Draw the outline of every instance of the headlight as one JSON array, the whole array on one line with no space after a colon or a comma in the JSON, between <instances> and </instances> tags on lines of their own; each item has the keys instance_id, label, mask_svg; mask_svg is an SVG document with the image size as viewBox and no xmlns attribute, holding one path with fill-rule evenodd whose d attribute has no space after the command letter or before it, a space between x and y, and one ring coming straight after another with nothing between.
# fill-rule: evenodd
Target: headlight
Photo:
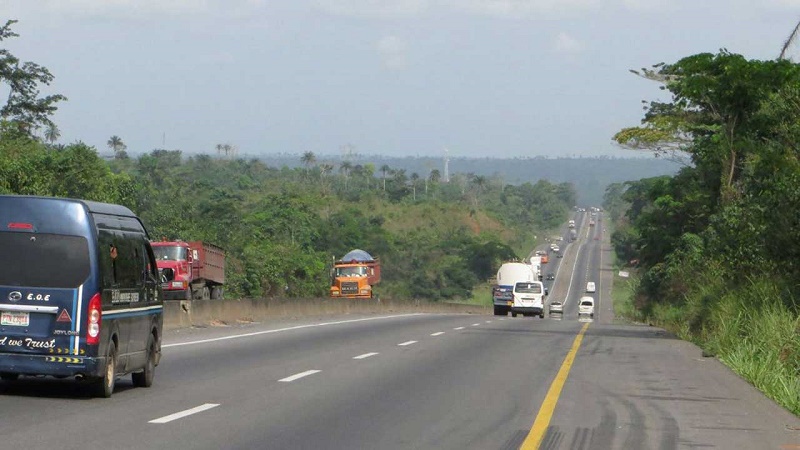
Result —
<instances>
[{"instance_id":1,"label":"headlight","mask_svg":"<svg viewBox=\"0 0 800 450\"><path fill-rule=\"evenodd\" d=\"M341 293L337 290L332 290L331 293L332 296L339 296L340 294Z\"/></svg>"},{"instance_id":2,"label":"headlight","mask_svg":"<svg viewBox=\"0 0 800 450\"><path fill-rule=\"evenodd\" d=\"M362 294L369 294L369 289L361 289L360 292Z\"/></svg>"}]
</instances>

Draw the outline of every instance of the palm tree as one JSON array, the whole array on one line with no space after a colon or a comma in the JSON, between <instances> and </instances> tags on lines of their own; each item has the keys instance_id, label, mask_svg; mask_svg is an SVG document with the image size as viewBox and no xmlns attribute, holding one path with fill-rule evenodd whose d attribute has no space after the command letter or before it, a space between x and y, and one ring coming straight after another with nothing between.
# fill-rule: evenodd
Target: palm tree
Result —
<instances>
[{"instance_id":1,"label":"palm tree","mask_svg":"<svg viewBox=\"0 0 800 450\"><path fill-rule=\"evenodd\" d=\"M224 148L224 145L222 144L216 144L215 148L217 151L218 155L221 155Z\"/></svg>"},{"instance_id":2,"label":"palm tree","mask_svg":"<svg viewBox=\"0 0 800 450\"><path fill-rule=\"evenodd\" d=\"M116 158L121 160L122 153L127 147L119 136L115 135L112 135L107 142L107 146L111 148L114 152Z\"/></svg>"},{"instance_id":3,"label":"palm tree","mask_svg":"<svg viewBox=\"0 0 800 450\"><path fill-rule=\"evenodd\" d=\"M348 161L344 161L340 164L339 171L344 175L345 179L345 190L347 190L348 186L348 181L350 172L353 168L352 162Z\"/></svg>"},{"instance_id":4,"label":"palm tree","mask_svg":"<svg viewBox=\"0 0 800 450\"><path fill-rule=\"evenodd\" d=\"M46 129L44 135L45 139L51 144L53 144L57 141L60 136L60 131L55 123L50 123Z\"/></svg>"},{"instance_id":5,"label":"palm tree","mask_svg":"<svg viewBox=\"0 0 800 450\"><path fill-rule=\"evenodd\" d=\"M786 52L792 44L795 39L800 31L800 21L795 26L793 30L785 42L779 55L778 59L781 60L785 59Z\"/></svg>"},{"instance_id":6,"label":"palm tree","mask_svg":"<svg viewBox=\"0 0 800 450\"><path fill-rule=\"evenodd\" d=\"M415 172L413 172L410 177L412 188L412 198L415 202L416 198L416 189L417 183L420 178L420 176Z\"/></svg>"},{"instance_id":7,"label":"palm tree","mask_svg":"<svg viewBox=\"0 0 800 450\"><path fill-rule=\"evenodd\" d=\"M328 173L332 172L334 167L332 164L328 163L323 163L319 165L320 171L320 172L323 176L327 173Z\"/></svg>"},{"instance_id":8,"label":"palm tree","mask_svg":"<svg viewBox=\"0 0 800 450\"><path fill-rule=\"evenodd\" d=\"M387 190L386 189L386 177L387 173L392 169L386 164L385 164L380 167L380 171L382 172L383 184L383 191Z\"/></svg>"},{"instance_id":9,"label":"palm tree","mask_svg":"<svg viewBox=\"0 0 800 450\"><path fill-rule=\"evenodd\" d=\"M301 159L301 163L305 166L306 166L306 172L308 173L310 166L314 165L316 162L316 158L315 154L311 151L307 151L302 155Z\"/></svg>"}]
</instances>

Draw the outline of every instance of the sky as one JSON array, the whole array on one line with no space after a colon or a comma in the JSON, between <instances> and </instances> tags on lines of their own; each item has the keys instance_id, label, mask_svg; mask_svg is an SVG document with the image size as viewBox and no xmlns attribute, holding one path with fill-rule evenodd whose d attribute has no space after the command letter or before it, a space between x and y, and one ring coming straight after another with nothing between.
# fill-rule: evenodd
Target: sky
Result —
<instances>
[{"instance_id":1,"label":"sky","mask_svg":"<svg viewBox=\"0 0 800 450\"><path fill-rule=\"evenodd\" d=\"M800 0L0 0L0 20L17 19L12 29L21 36L0 43L23 61L33 61L48 68L56 80L42 92L67 95L53 118L61 131L60 143L85 142L106 153L108 137L119 135L134 155L161 148L182 150L186 154L215 154L217 144L230 144L243 156L313 151L316 155L336 155L344 152L392 156L436 156L447 150L453 157L636 156L635 152L619 148L610 138L621 128L640 124L643 100L668 99L656 83L631 75L630 70L724 48L752 59L773 59L800 18ZM9 92L0 84L0 99Z\"/></svg>"}]
</instances>

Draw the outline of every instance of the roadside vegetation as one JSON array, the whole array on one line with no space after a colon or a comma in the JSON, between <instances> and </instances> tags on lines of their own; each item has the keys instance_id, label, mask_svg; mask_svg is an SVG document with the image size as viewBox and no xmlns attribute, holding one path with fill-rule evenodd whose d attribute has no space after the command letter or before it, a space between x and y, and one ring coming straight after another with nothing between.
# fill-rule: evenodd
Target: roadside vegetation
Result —
<instances>
[{"instance_id":1,"label":"roadside vegetation","mask_svg":"<svg viewBox=\"0 0 800 450\"><path fill-rule=\"evenodd\" d=\"M622 130L614 137L619 143L635 148L653 150L665 157L684 157L687 164L678 174L609 185L603 202L615 225L612 241L618 257L637 273L632 299L634 309L620 308L619 313L666 328L701 346L707 355L714 355L794 414L800 414L800 200L800 66L787 60L752 60L722 50L715 54L699 54L641 71L638 75L659 82L672 96L671 102L649 102L641 126Z\"/></svg>"}]
</instances>

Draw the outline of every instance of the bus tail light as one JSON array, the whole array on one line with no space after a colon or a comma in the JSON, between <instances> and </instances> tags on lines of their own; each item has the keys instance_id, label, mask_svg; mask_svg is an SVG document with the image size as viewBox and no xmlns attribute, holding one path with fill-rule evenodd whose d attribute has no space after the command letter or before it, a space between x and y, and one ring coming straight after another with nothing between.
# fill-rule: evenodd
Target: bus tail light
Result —
<instances>
[{"instance_id":1,"label":"bus tail light","mask_svg":"<svg viewBox=\"0 0 800 450\"><path fill-rule=\"evenodd\" d=\"M101 323L102 319L101 304L101 297L100 293L97 293L90 299L88 311L86 335L86 341L88 345L95 345L99 344Z\"/></svg>"}]
</instances>

